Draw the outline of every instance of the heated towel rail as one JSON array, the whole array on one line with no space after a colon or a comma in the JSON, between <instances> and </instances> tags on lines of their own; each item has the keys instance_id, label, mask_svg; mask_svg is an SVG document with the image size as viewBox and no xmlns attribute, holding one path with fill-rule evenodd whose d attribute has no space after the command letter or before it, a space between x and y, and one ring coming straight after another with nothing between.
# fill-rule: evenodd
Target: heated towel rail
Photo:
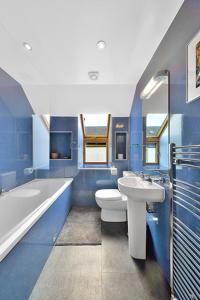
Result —
<instances>
[{"instance_id":1,"label":"heated towel rail","mask_svg":"<svg viewBox=\"0 0 200 300\"><path fill-rule=\"evenodd\" d=\"M170 153L171 177L173 192L171 222L172 227L171 244L171 284L173 296L179 300L200 300L200 145L195 145L177 146L174 144L170 144Z\"/></svg>"}]
</instances>

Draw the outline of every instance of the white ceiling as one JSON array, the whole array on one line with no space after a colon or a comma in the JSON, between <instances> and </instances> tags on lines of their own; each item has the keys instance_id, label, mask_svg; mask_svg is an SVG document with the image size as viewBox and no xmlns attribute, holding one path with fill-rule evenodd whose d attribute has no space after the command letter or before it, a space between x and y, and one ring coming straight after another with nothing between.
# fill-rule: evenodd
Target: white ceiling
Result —
<instances>
[{"instance_id":1,"label":"white ceiling","mask_svg":"<svg viewBox=\"0 0 200 300\"><path fill-rule=\"evenodd\" d=\"M22 84L32 106L37 113L50 113L54 115L76 115L82 112L88 113L109 112L114 115L123 116L129 115L135 88L140 77L183 2L183 0L73 0L42 0L38 1L22 0L15 1L11 0L0 0L0 66ZM88 71L99 71L100 75L97 82L92 82L88 77ZM105 40L107 45L106 49L101 51L96 48L97 40ZM27 52L22 45L24 41L29 42L34 50Z\"/></svg>"}]
</instances>

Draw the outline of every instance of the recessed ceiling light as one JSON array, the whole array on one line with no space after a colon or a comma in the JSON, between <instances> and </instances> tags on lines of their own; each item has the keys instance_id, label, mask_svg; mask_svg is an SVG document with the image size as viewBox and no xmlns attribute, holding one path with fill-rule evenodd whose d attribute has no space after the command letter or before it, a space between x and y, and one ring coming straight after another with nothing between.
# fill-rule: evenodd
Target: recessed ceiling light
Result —
<instances>
[{"instance_id":1,"label":"recessed ceiling light","mask_svg":"<svg viewBox=\"0 0 200 300\"><path fill-rule=\"evenodd\" d=\"M106 45L105 41L101 40L99 41L98 41L96 45L98 49L103 50L101 49L105 49Z\"/></svg>"},{"instance_id":2,"label":"recessed ceiling light","mask_svg":"<svg viewBox=\"0 0 200 300\"><path fill-rule=\"evenodd\" d=\"M31 51L32 50L32 46L28 43L27 42L23 42L23 44L24 48L28 51Z\"/></svg>"},{"instance_id":3,"label":"recessed ceiling light","mask_svg":"<svg viewBox=\"0 0 200 300\"><path fill-rule=\"evenodd\" d=\"M89 78L92 80L97 80L99 76L99 72L97 71L90 71L89 73L88 71Z\"/></svg>"}]
</instances>

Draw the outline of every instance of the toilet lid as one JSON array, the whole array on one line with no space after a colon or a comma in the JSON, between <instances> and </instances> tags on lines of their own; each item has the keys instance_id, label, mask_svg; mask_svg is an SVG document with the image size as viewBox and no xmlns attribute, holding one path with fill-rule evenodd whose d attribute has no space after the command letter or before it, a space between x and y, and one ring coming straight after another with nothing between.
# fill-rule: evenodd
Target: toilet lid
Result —
<instances>
[{"instance_id":1,"label":"toilet lid","mask_svg":"<svg viewBox=\"0 0 200 300\"><path fill-rule=\"evenodd\" d=\"M98 197L100 199L105 199L109 201L116 200L114 201L119 200L125 200L126 196L121 194L118 189L101 189L103 190L98 190L96 193L96 197Z\"/></svg>"}]
</instances>

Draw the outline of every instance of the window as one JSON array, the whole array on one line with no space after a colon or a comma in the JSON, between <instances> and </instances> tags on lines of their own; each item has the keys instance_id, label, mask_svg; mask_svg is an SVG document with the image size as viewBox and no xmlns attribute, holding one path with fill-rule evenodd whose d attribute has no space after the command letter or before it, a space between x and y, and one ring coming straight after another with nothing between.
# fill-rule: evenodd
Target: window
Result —
<instances>
[{"instance_id":1,"label":"window","mask_svg":"<svg viewBox=\"0 0 200 300\"><path fill-rule=\"evenodd\" d=\"M81 121L83 133L83 156L85 164L108 164L109 140L110 118L110 114L81 114Z\"/></svg>"},{"instance_id":2,"label":"window","mask_svg":"<svg viewBox=\"0 0 200 300\"><path fill-rule=\"evenodd\" d=\"M147 114L146 119L146 137L148 138L152 137L159 138L159 137L163 130L163 127L165 127L167 120L167 114Z\"/></svg>"},{"instance_id":3,"label":"window","mask_svg":"<svg viewBox=\"0 0 200 300\"><path fill-rule=\"evenodd\" d=\"M159 153L160 139L165 129L167 128L168 124L168 118L167 114L147 114L146 118L145 119L145 131L144 144L146 145L144 153L144 160L145 164L159 164Z\"/></svg>"}]
</instances>

